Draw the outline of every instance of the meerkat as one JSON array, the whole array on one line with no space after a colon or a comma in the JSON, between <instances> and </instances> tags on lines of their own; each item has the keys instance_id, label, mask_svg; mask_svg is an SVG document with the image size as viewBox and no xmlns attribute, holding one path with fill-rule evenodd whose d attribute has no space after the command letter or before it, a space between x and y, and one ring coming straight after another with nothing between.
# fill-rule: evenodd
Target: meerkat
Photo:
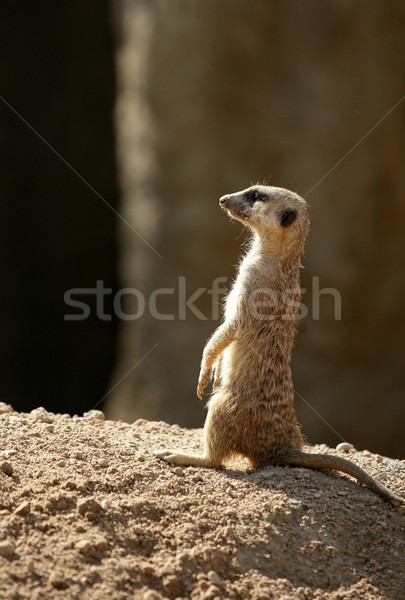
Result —
<instances>
[{"instance_id":1,"label":"meerkat","mask_svg":"<svg viewBox=\"0 0 405 600\"><path fill-rule=\"evenodd\" d=\"M198 397L202 399L206 386L214 376L213 393L208 403L208 411L204 429L204 450L201 456L163 449L154 454L175 465L222 468L228 460L237 455L246 457L254 469L270 465L283 465L340 471L350 475L385 499L397 504L404 501L352 462L335 456L302 452L304 441L297 420L294 405L294 394L290 362L301 295L299 277L304 246L309 230L308 210L306 201L296 194L283 188L255 185L239 192L223 196L219 201L220 206L231 217L249 228L253 234L249 249L241 261L235 282L226 300L225 317L204 348L197 390Z\"/></svg>"}]
</instances>

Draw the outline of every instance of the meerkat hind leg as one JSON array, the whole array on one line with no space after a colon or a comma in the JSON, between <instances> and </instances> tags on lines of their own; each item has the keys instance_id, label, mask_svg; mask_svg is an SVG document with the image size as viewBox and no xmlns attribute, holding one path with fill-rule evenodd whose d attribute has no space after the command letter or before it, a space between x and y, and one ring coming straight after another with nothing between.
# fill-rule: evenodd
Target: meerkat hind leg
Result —
<instances>
[{"instance_id":1,"label":"meerkat hind leg","mask_svg":"<svg viewBox=\"0 0 405 600\"><path fill-rule=\"evenodd\" d=\"M153 452L154 455L169 463L174 464L181 466L190 466L210 468L220 468L222 464L211 460L204 455L198 455L183 453L172 450L165 449Z\"/></svg>"}]
</instances>

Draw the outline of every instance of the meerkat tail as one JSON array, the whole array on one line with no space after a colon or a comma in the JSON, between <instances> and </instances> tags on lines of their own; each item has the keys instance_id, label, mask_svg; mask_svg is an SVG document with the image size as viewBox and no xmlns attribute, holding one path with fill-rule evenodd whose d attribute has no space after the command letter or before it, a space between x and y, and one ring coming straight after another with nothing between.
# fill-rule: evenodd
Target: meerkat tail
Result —
<instances>
[{"instance_id":1,"label":"meerkat tail","mask_svg":"<svg viewBox=\"0 0 405 600\"><path fill-rule=\"evenodd\" d=\"M405 499L392 492L381 483L368 474L361 468L350 461L340 457L323 454L314 454L297 451L293 451L282 459L277 463L288 465L321 470L333 470L342 472L354 477L357 481L370 489L379 495L385 500L389 501L395 505L405 504Z\"/></svg>"}]
</instances>

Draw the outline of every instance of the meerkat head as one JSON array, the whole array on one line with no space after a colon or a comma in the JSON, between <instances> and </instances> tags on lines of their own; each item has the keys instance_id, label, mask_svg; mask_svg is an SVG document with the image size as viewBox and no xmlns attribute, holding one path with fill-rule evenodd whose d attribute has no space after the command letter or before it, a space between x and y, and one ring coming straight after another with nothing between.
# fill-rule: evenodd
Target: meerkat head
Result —
<instances>
[{"instance_id":1,"label":"meerkat head","mask_svg":"<svg viewBox=\"0 0 405 600\"><path fill-rule=\"evenodd\" d=\"M299 196L293 192L282 188L260 185L255 185L236 193L222 196L219 201L220 206L234 219L239 221L257 233L261 240L270 244L275 254L281 256L302 251L309 227L309 221L307 211L307 203Z\"/></svg>"}]
</instances>

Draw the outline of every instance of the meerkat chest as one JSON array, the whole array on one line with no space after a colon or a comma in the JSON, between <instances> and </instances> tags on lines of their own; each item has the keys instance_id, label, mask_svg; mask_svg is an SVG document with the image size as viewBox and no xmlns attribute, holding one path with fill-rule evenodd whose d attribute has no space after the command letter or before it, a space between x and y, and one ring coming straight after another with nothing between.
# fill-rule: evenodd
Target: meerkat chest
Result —
<instances>
[{"instance_id":1,"label":"meerkat chest","mask_svg":"<svg viewBox=\"0 0 405 600\"><path fill-rule=\"evenodd\" d=\"M235 320L239 321L249 316L249 307L255 294L258 290L267 286L271 285L272 265L261 256L253 255L247 255L240 265L237 277L232 288L227 297L225 307L225 320Z\"/></svg>"}]
</instances>

